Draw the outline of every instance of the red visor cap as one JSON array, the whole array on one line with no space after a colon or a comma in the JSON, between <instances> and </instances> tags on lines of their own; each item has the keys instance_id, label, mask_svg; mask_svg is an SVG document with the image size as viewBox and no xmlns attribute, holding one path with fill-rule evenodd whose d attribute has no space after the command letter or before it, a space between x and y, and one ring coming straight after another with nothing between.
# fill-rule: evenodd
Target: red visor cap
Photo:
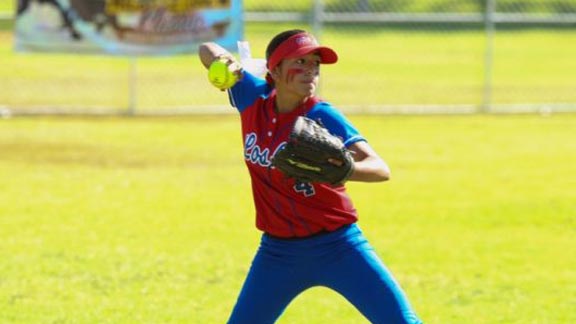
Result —
<instances>
[{"instance_id":1,"label":"red visor cap","mask_svg":"<svg viewBox=\"0 0 576 324\"><path fill-rule=\"evenodd\" d=\"M293 58L306 55L314 52L318 53L322 64L332 64L338 62L338 57L335 51L328 47L320 46L314 37L306 33L301 33L292 36L280 44L270 57L267 66L269 71L273 70L283 59L289 58Z\"/></svg>"}]
</instances>

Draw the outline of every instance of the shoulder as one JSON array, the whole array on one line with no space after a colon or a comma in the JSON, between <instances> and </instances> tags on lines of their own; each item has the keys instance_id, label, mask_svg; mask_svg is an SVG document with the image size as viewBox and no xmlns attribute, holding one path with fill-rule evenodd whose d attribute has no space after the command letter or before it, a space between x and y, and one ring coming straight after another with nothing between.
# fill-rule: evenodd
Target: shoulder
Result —
<instances>
[{"instance_id":1,"label":"shoulder","mask_svg":"<svg viewBox=\"0 0 576 324\"><path fill-rule=\"evenodd\" d=\"M365 141L365 139L358 130L344 114L330 103L325 101L319 101L311 108L307 114L308 117L316 121L328 129L330 133L341 138L346 146L348 146L360 141Z\"/></svg>"},{"instance_id":2,"label":"shoulder","mask_svg":"<svg viewBox=\"0 0 576 324\"><path fill-rule=\"evenodd\" d=\"M330 103L325 101L317 101L306 114L308 117L316 121L326 127L330 129L330 126L335 123L349 123L345 115Z\"/></svg>"},{"instance_id":3,"label":"shoulder","mask_svg":"<svg viewBox=\"0 0 576 324\"><path fill-rule=\"evenodd\" d=\"M271 92L271 88L265 80L257 77L246 71L243 71L242 79L229 89L229 95L231 104L241 112L254 103L259 97L266 96Z\"/></svg>"}]
</instances>

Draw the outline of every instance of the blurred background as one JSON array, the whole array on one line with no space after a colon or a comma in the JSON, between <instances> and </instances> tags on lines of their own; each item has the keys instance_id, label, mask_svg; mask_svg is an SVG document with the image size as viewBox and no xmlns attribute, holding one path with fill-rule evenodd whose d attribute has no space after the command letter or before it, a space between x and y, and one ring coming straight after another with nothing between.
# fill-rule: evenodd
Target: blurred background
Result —
<instances>
[{"instance_id":1,"label":"blurred background","mask_svg":"<svg viewBox=\"0 0 576 324\"><path fill-rule=\"evenodd\" d=\"M340 62L335 66L326 66L322 72L321 95L345 111L364 113L420 113L531 112L550 113L576 110L576 0L345 0L299 0L289 1L247 0L243 2L245 26L244 37L250 44L254 57L261 59L268 41L278 32L290 28L302 28L314 32L321 42L334 48L340 54ZM158 114L228 112L227 99L208 85L205 74L195 54L151 57L101 56L96 55L13 53L13 21L16 3L4 0L0 4L0 110L5 114L73 113L94 114ZM35 5L35 14L50 14L40 2Z\"/></svg>"},{"instance_id":2,"label":"blurred background","mask_svg":"<svg viewBox=\"0 0 576 324\"><path fill-rule=\"evenodd\" d=\"M338 64L322 66L320 96L353 115L349 118L391 166L394 180L381 186L353 182L347 187L361 215L361 227L404 287L424 322L437 324L553 324L576 323L576 176L576 113L576 101L576 0L247 0L243 2L244 36L255 58L263 58L268 41L280 31L299 27L310 31L339 54ZM233 306L261 235L255 229L249 177L245 171L238 118L224 93L211 86L196 54L133 57L68 53L27 53L14 51L16 2L0 0L0 323L224 323ZM322 288L307 292L292 303L279 323L367 323L360 313L342 297ZM29 14L40 16L56 14L43 0L30 0ZM40 26L69 37L61 24ZM180 0L168 3L204 3L217 0ZM123 115L170 115L127 119ZM57 0L65 6L77 0Z\"/></svg>"}]
</instances>

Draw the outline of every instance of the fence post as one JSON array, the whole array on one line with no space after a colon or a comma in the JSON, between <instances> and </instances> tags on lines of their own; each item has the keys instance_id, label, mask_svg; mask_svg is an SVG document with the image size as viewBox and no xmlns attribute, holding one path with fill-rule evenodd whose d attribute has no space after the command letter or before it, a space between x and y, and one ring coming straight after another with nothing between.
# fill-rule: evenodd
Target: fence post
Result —
<instances>
[{"instance_id":1,"label":"fence post","mask_svg":"<svg viewBox=\"0 0 576 324\"><path fill-rule=\"evenodd\" d=\"M324 5L323 0L314 0L311 25L312 23L312 33L319 41L319 39L321 35L323 25L323 21Z\"/></svg>"},{"instance_id":2,"label":"fence post","mask_svg":"<svg viewBox=\"0 0 576 324\"><path fill-rule=\"evenodd\" d=\"M496 5L496 0L486 0L486 6L484 14L485 36L485 47L484 70L484 83L482 104L480 108L480 112L489 113L491 109L492 101L493 79L493 68L494 46L494 36L495 28L494 17Z\"/></svg>"},{"instance_id":3,"label":"fence post","mask_svg":"<svg viewBox=\"0 0 576 324\"><path fill-rule=\"evenodd\" d=\"M127 114L131 116L135 115L137 106L137 81L138 77L137 64L138 58L132 55L129 60L129 100L128 105Z\"/></svg>"},{"instance_id":4,"label":"fence post","mask_svg":"<svg viewBox=\"0 0 576 324\"><path fill-rule=\"evenodd\" d=\"M319 42L323 42L321 40L321 35L323 27L324 11L324 5L323 0L314 0L311 25L312 25L312 33ZM322 79L321 77L318 86L317 94L319 95L322 91Z\"/></svg>"}]
</instances>

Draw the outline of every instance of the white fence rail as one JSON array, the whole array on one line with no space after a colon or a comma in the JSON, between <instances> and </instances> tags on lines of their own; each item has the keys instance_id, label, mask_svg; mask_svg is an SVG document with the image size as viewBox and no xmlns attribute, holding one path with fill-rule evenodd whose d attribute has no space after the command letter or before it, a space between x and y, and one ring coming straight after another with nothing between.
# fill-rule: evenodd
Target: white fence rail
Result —
<instances>
[{"instance_id":1,"label":"white fence rail","mask_svg":"<svg viewBox=\"0 0 576 324\"><path fill-rule=\"evenodd\" d=\"M437 14L426 13L422 14L359 12L349 13L321 12L315 15L298 12L245 12L244 19L248 22L293 22L297 21L301 22L332 23L483 23L486 19L486 14L441 13ZM492 13L492 20L496 23L504 23L513 24L517 23L528 24L542 24L565 25L576 24L576 14L556 14L552 15L534 14L522 14Z\"/></svg>"},{"instance_id":2,"label":"white fence rail","mask_svg":"<svg viewBox=\"0 0 576 324\"><path fill-rule=\"evenodd\" d=\"M447 10L443 12L411 13L398 10L387 12L380 10L357 10L356 1L342 2L342 8L328 7L323 0L311 0L309 10L294 10L288 2L273 2L267 11L245 11L243 18L248 26L252 23L291 23L308 25L314 33L324 38L323 29L333 26L345 26L348 32L364 25L379 31L380 26L407 26L407 34L416 31L426 34L428 27L445 26L446 34L433 35L431 39L423 39L421 47L413 49L411 55L429 56L435 59L448 49L436 48L436 52L431 52L428 46L443 42L448 38L459 37L447 31L460 30L459 25L473 25L477 37L471 51L458 56L465 63L459 62L456 69L461 67L468 80L446 78L439 81L434 76L449 73L459 73L451 66L442 71L437 61L430 61L428 65L411 66L408 58L401 62L399 57L389 57L383 68L383 74L388 74L387 69L396 64L408 69L429 69L437 72L423 80L415 75L414 80L403 80L403 70L387 77L384 87L389 86L403 95L400 99L386 97L382 100L372 100L369 91L377 91L349 81L358 75L339 75L337 81L350 87L350 93L363 93L365 102L360 103L344 98L339 106L347 112L370 113L426 114L435 113L444 114L449 113L462 114L479 112L502 113L535 113L576 112L576 98L574 85L569 82L565 72L576 66L567 58L576 55L576 50L569 40L559 51L538 52L546 49L546 43L539 44L539 33L528 41L529 47L499 51L499 46L506 42L495 43L501 26L521 29L525 26L544 26L553 28L552 33L566 33L570 40L576 40L576 6L569 6L565 12L512 12L508 9L499 11L496 0L485 0L484 12L459 12ZM146 107L156 107L154 98L155 94L139 88L153 89L156 79L144 75L144 68L136 75L134 68L129 68L129 84L127 88L128 114L174 114L226 112L230 110L189 101L190 96L168 107L159 105L153 110ZM11 111L16 114L58 114L63 113L106 114L111 110L106 107L102 109L90 102L70 103L71 109L47 101L41 108L17 103L4 104L0 95L0 117ZM525 71L532 69L559 82L554 85L549 85L535 79L520 85L506 79L518 70ZM433 94L442 94L449 98L451 90L468 93L461 102L446 100L438 102L431 98ZM534 58L525 66L508 68L507 63L513 62L515 56L522 55ZM564 65L538 66L538 61L554 61L561 58ZM14 13L0 12L0 22L10 21ZM362 57L348 57L360 65L364 62ZM170 76L162 79L163 84L172 82ZM461 44L448 43L459 51ZM175 80L186 79L174 72ZM412 92L419 92L420 97L413 99ZM130 66L135 67L138 60L134 59ZM104 87L93 91L105 93ZM537 54L525 55L536 49ZM11 89L21 89L16 84ZM527 5L536 3L526 0ZM513 92L513 96L502 95ZM394 43L400 47L404 44ZM377 2L363 1L372 4Z\"/></svg>"}]
</instances>

